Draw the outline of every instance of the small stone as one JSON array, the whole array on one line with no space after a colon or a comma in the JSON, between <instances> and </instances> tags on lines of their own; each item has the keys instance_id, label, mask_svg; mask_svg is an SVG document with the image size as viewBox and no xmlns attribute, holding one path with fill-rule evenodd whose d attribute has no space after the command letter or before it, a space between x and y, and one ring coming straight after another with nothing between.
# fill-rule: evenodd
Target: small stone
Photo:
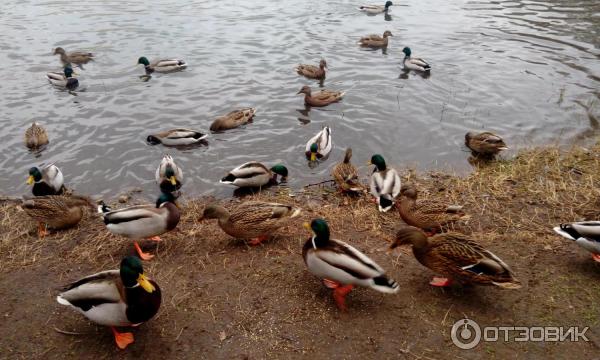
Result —
<instances>
[{"instance_id":1,"label":"small stone","mask_svg":"<svg viewBox=\"0 0 600 360\"><path fill-rule=\"evenodd\" d=\"M119 195L118 202L121 203L127 203L129 201L130 197L127 195L121 195L120 197Z\"/></svg>"}]
</instances>

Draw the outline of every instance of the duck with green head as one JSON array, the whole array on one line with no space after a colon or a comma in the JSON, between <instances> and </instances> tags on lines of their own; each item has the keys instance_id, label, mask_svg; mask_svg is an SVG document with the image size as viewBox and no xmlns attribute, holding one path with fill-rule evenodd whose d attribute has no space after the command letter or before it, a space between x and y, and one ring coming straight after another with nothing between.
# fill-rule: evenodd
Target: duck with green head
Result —
<instances>
[{"instance_id":1,"label":"duck with green head","mask_svg":"<svg viewBox=\"0 0 600 360\"><path fill-rule=\"evenodd\" d=\"M62 73L56 72L50 72L46 74L48 81L53 85L57 87L65 88L69 90L73 90L78 87L79 83L78 79L73 77L74 72L71 66L65 66Z\"/></svg>"},{"instance_id":2,"label":"duck with green head","mask_svg":"<svg viewBox=\"0 0 600 360\"><path fill-rule=\"evenodd\" d=\"M428 62L421 58L411 57L412 53L410 47L404 47L402 51L406 55L403 61L403 65L405 70L411 70L423 72L428 72L432 69Z\"/></svg>"},{"instance_id":3,"label":"duck with green head","mask_svg":"<svg viewBox=\"0 0 600 360\"><path fill-rule=\"evenodd\" d=\"M64 178L60 169L55 164L48 164L41 167L31 167L28 172L27 185L33 185L32 192L34 196L59 195L64 193L65 189L64 184Z\"/></svg>"},{"instance_id":4,"label":"duck with green head","mask_svg":"<svg viewBox=\"0 0 600 360\"><path fill-rule=\"evenodd\" d=\"M375 14L386 13L388 12L390 7L393 5L392 1L388 1L383 5L372 5L374 4L360 6L359 9L360 10L367 13L368 14Z\"/></svg>"},{"instance_id":5,"label":"duck with green head","mask_svg":"<svg viewBox=\"0 0 600 360\"><path fill-rule=\"evenodd\" d=\"M184 60L176 59L169 59L157 60L150 62L147 58L142 56L138 60L137 64L143 64L147 75L154 72L165 73L179 71L185 69L188 65Z\"/></svg>"},{"instance_id":6,"label":"duck with green head","mask_svg":"<svg viewBox=\"0 0 600 360\"><path fill-rule=\"evenodd\" d=\"M331 129L326 126L306 143L305 150L305 155L312 163L318 159L323 159L327 157L331 151L332 147L332 142Z\"/></svg>"},{"instance_id":7,"label":"duck with green head","mask_svg":"<svg viewBox=\"0 0 600 360\"><path fill-rule=\"evenodd\" d=\"M370 187L371 193L374 197L375 201L378 205L379 211L386 212L390 210L394 204L397 197L400 193L401 185L401 180L396 170L392 168L388 168L382 155L376 154L372 156L369 165L376 165L370 179Z\"/></svg>"},{"instance_id":8,"label":"duck with green head","mask_svg":"<svg viewBox=\"0 0 600 360\"><path fill-rule=\"evenodd\" d=\"M220 181L220 183L234 185L241 188L250 187L262 187L271 184L277 184L277 178L279 174L281 177L281 182L287 182L288 170L283 164L277 164L270 168L259 162L251 161L252 162L247 162L233 169L224 177Z\"/></svg>"}]
</instances>

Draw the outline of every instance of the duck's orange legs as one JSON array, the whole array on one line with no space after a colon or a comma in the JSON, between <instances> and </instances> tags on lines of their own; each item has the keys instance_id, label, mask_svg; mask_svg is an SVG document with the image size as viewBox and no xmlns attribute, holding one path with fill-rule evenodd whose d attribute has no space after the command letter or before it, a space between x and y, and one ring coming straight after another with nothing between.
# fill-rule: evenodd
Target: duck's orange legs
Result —
<instances>
[{"instance_id":1,"label":"duck's orange legs","mask_svg":"<svg viewBox=\"0 0 600 360\"><path fill-rule=\"evenodd\" d=\"M340 311L345 312L347 309L345 302L345 298L347 294L351 292L354 286L352 285L347 285L343 286L340 286L334 289L333 294L334 299Z\"/></svg>"},{"instance_id":2,"label":"duck's orange legs","mask_svg":"<svg viewBox=\"0 0 600 360\"><path fill-rule=\"evenodd\" d=\"M600 254L592 254L593 261L594 259L596 262L600 262Z\"/></svg>"},{"instance_id":3,"label":"duck's orange legs","mask_svg":"<svg viewBox=\"0 0 600 360\"><path fill-rule=\"evenodd\" d=\"M151 260L151 259L155 256L148 253L143 252L137 241L134 241L134 246L138 254L141 259L147 261Z\"/></svg>"},{"instance_id":4,"label":"duck's orange legs","mask_svg":"<svg viewBox=\"0 0 600 360\"><path fill-rule=\"evenodd\" d=\"M159 242L162 240L159 236L154 236L146 239L149 240Z\"/></svg>"},{"instance_id":5,"label":"duck's orange legs","mask_svg":"<svg viewBox=\"0 0 600 360\"><path fill-rule=\"evenodd\" d=\"M115 327L111 327L117 346L121 349L125 349L128 345L134 342L134 338L133 334L129 332L121 333L118 332Z\"/></svg>"},{"instance_id":6,"label":"duck's orange legs","mask_svg":"<svg viewBox=\"0 0 600 360\"><path fill-rule=\"evenodd\" d=\"M252 246L256 246L260 244L264 241L268 239L270 237L267 235L261 235L249 241L248 244Z\"/></svg>"},{"instance_id":7,"label":"duck's orange legs","mask_svg":"<svg viewBox=\"0 0 600 360\"><path fill-rule=\"evenodd\" d=\"M46 228L46 224L39 222L38 225L38 236L41 240L42 239L48 234L48 232Z\"/></svg>"},{"instance_id":8,"label":"duck's orange legs","mask_svg":"<svg viewBox=\"0 0 600 360\"><path fill-rule=\"evenodd\" d=\"M431 280L430 285L438 287L447 287L451 285L452 283L452 279L440 277L435 277Z\"/></svg>"}]
</instances>

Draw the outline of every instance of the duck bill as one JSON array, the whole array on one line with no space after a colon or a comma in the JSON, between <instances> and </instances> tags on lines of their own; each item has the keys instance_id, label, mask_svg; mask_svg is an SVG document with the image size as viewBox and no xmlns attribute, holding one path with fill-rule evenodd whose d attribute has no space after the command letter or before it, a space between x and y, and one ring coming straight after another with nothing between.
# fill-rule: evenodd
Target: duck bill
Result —
<instances>
[{"instance_id":1,"label":"duck bill","mask_svg":"<svg viewBox=\"0 0 600 360\"><path fill-rule=\"evenodd\" d=\"M310 161L315 161L317 160L316 155L316 153L311 153L310 157Z\"/></svg>"},{"instance_id":2,"label":"duck bill","mask_svg":"<svg viewBox=\"0 0 600 360\"><path fill-rule=\"evenodd\" d=\"M303 223L303 227L308 230L308 231L312 233L312 230L309 223L308 222L304 222L306 223Z\"/></svg>"},{"instance_id":3,"label":"duck bill","mask_svg":"<svg viewBox=\"0 0 600 360\"><path fill-rule=\"evenodd\" d=\"M151 294L154 290L155 292L155 288L150 282L145 275L146 274L140 274L137 280L138 284L146 291Z\"/></svg>"},{"instance_id":4,"label":"duck bill","mask_svg":"<svg viewBox=\"0 0 600 360\"><path fill-rule=\"evenodd\" d=\"M373 165L373 164L370 160L369 162L368 160L367 165Z\"/></svg>"},{"instance_id":5,"label":"duck bill","mask_svg":"<svg viewBox=\"0 0 600 360\"><path fill-rule=\"evenodd\" d=\"M31 175L30 175L27 180L27 182L26 180L27 185L32 185L35 181L33 176Z\"/></svg>"},{"instance_id":6,"label":"duck bill","mask_svg":"<svg viewBox=\"0 0 600 360\"><path fill-rule=\"evenodd\" d=\"M175 186L177 183L176 178L175 176L171 176L169 179L170 183Z\"/></svg>"}]
</instances>

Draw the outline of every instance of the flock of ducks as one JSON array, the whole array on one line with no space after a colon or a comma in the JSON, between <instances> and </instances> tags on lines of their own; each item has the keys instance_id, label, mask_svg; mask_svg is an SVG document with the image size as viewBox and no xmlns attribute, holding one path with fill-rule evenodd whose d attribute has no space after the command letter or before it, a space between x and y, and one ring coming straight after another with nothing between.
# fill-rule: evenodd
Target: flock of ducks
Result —
<instances>
[{"instance_id":1,"label":"flock of ducks","mask_svg":"<svg viewBox=\"0 0 600 360\"><path fill-rule=\"evenodd\" d=\"M176 228L181 214L177 202L184 181L183 172L171 156L165 155L156 170L155 178L160 194L154 204L139 205L113 210L101 201L98 205L86 196L70 194L64 185L64 175L55 164L31 167L27 181L32 187L33 197L25 197L21 207L38 225L38 237L45 238L48 229L59 230L75 226L82 219L85 207L99 212L108 232L133 240L137 256L124 257L118 270L103 271L78 280L67 286L56 298L59 303L72 308L98 324L111 327L118 347L122 349L134 341L132 333L120 333L115 327L135 326L149 320L157 313L161 303L161 291L158 284L145 275L141 260L150 261L154 256L143 251L137 241L144 239L161 241L159 236ZM415 259L439 275L429 283L435 286L449 286L453 283L491 285L511 289L520 288L520 284L507 264L472 238L456 232L446 232L448 225L469 218L459 206L431 200L418 199L418 190L414 184L403 184L396 170L388 166L382 155L374 153L369 164L374 166L368 188L379 211L384 213L396 208L407 226L398 232L390 250L402 245L411 245ZM303 260L309 271L323 280L324 285L333 290L333 297L339 309L346 310L345 297L356 286L362 286L386 293L398 293L399 284L386 276L384 269L359 250L343 241L331 238L327 220L317 218L303 225L313 233L302 249ZM230 236L245 240L251 245L257 245L268 239L273 232L287 224L301 213L301 209L284 204L255 201L247 201L228 209L216 203L207 205L198 221L216 219L220 228ZM288 169L282 164L266 165L253 161L238 166L225 175L219 182L243 188L259 188L287 181ZM600 221L559 225L556 232L576 242L594 254L594 260L600 262ZM340 192L359 196L367 190L360 181L357 168L351 163L352 150L348 147L342 161L335 165L331 174ZM63 73L48 73L48 80L54 85L72 89L79 83L73 76L72 65L80 66L94 59L92 53L68 52L58 47L55 52L64 66ZM490 132L469 133L465 137L465 144L476 156L491 159L501 151L507 148L502 138ZM188 129L173 129L147 136L148 143L175 146L195 144L203 140L207 134ZM332 148L331 128L325 127L306 143L305 155L310 162L326 160ZM216 131L231 129L251 121L257 109L245 108L229 113L215 120L209 129ZM304 94L305 104L312 106L326 106L342 99L344 92L325 90L314 93L305 85L297 94ZM137 63L144 66L146 73L179 71L187 67L186 61L175 59L151 61L141 56ZM34 150L49 143L46 129L34 122L25 132L25 145ZM318 66L301 64L295 69L300 75L313 79L324 79L328 63L322 59ZM404 67L409 70L427 72L432 68L425 60L413 57L410 48L404 48ZM382 36L373 35L359 39L362 46L385 47L392 32L385 31ZM370 5L361 6L360 10L370 13L387 12L393 2L387 1L384 6Z\"/></svg>"}]
</instances>

